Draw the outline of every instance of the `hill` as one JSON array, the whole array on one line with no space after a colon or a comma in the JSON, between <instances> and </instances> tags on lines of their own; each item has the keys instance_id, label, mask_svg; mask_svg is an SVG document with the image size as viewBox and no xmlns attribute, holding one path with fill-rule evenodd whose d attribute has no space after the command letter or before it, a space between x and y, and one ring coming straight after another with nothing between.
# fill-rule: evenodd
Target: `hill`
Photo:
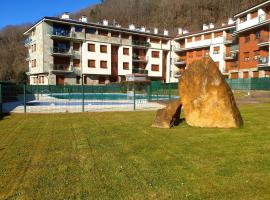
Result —
<instances>
[{"instance_id":1,"label":"hill","mask_svg":"<svg viewBox=\"0 0 270 200\"><path fill-rule=\"evenodd\" d=\"M102 3L84 9L73 14L73 17L78 18L82 15L86 15L90 21L97 22L107 18L110 22L116 22L126 27L130 24L134 24L137 26L145 26L148 28L158 27L160 30L165 28L169 30L171 35L175 35L179 27L185 28L191 31L200 30L203 23L210 23L220 24L241 10L261 2L261 0L180 0L102 0ZM25 72L27 71L28 65L25 59L27 54L27 50L23 45L23 32L29 26L25 25L19 26L10 26L0 30L0 80L9 81L21 81L25 80Z\"/></svg>"}]
</instances>

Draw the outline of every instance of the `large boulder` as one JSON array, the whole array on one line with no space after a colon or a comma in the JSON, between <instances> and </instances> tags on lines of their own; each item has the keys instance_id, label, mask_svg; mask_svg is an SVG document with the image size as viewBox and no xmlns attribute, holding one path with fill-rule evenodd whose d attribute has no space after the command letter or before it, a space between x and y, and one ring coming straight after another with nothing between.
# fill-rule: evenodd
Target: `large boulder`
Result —
<instances>
[{"instance_id":1,"label":"large boulder","mask_svg":"<svg viewBox=\"0 0 270 200\"><path fill-rule=\"evenodd\" d=\"M166 107L157 111L156 117L152 127L159 128L171 128L171 127L180 123L180 117L182 105L180 101L181 100L174 100L170 102L169 102Z\"/></svg>"},{"instance_id":2,"label":"large boulder","mask_svg":"<svg viewBox=\"0 0 270 200\"><path fill-rule=\"evenodd\" d=\"M179 83L179 91L184 110L186 122L191 126L200 127L207 127L230 128L237 128L243 126L243 121L240 113L238 109L232 92L224 77L212 59L208 58L196 61L189 65L181 77Z\"/></svg>"}]
</instances>

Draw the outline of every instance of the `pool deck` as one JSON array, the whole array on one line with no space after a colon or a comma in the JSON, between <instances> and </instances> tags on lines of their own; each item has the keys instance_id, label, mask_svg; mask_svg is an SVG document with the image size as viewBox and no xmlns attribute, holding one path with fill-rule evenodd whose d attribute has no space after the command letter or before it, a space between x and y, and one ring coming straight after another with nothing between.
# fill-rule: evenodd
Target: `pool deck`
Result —
<instances>
[{"instance_id":1,"label":"pool deck","mask_svg":"<svg viewBox=\"0 0 270 200\"><path fill-rule=\"evenodd\" d=\"M65 104L66 105L55 105L55 101L51 101L51 105L47 106L39 105L29 106L29 104L26 108L26 112L29 113L64 113L68 112L71 113L82 112L83 108L79 103L81 103L81 101L77 101L73 100L69 102L68 102L64 100L57 100L57 103L61 102ZM121 103L117 105L110 105L110 101L95 101L91 100L93 101L85 101L84 104L84 111L87 112L97 112L120 111L134 111L134 107L133 102L129 101L112 101L114 102ZM164 105L160 103L155 102L141 101L136 101L135 111L142 111L146 110L148 111L153 110L157 110L165 107L164 106ZM24 113L24 107L22 103L20 102L15 102L11 103L4 103L4 112L9 113L7 112L14 113ZM31 101L27 103L33 103L38 102L40 101ZM69 105L73 103L77 103L79 104L77 105ZM98 103L100 105L94 105Z\"/></svg>"}]
</instances>

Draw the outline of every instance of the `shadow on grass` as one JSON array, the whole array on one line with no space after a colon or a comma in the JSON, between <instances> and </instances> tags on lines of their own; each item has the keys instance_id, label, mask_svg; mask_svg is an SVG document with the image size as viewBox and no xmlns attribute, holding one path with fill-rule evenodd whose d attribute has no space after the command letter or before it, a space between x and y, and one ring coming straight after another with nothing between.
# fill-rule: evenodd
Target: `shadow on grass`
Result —
<instances>
[{"instance_id":1,"label":"shadow on grass","mask_svg":"<svg viewBox=\"0 0 270 200\"><path fill-rule=\"evenodd\" d=\"M4 113L0 114L0 122L2 120L8 116L10 116L10 115L9 111L8 113Z\"/></svg>"},{"instance_id":2,"label":"shadow on grass","mask_svg":"<svg viewBox=\"0 0 270 200\"><path fill-rule=\"evenodd\" d=\"M178 126L184 123L185 122L185 118L180 118L179 120L175 120L174 125L173 123L174 126Z\"/></svg>"}]
</instances>

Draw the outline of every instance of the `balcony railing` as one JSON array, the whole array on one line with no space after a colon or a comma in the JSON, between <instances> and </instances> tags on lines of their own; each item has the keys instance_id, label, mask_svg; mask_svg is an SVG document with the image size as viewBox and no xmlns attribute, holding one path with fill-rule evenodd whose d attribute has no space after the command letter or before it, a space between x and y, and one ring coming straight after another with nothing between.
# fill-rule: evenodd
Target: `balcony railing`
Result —
<instances>
[{"instance_id":1,"label":"balcony railing","mask_svg":"<svg viewBox=\"0 0 270 200\"><path fill-rule=\"evenodd\" d=\"M133 66L132 71L133 74L139 74L148 75L148 70L146 70L136 66Z\"/></svg>"},{"instance_id":2,"label":"balcony railing","mask_svg":"<svg viewBox=\"0 0 270 200\"><path fill-rule=\"evenodd\" d=\"M132 43L132 45L137 46L150 47L150 43L145 41L143 41L133 40Z\"/></svg>"},{"instance_id":3,"label":"balcony railing","mask_svg":"<svg viewBox=\"0 0 270 200\"><path fill-rule=\"evenodd\" d=\"M224 53L224 60L232 60L237 58L237 54L236 53L228 52L229 53Z\"/></svg>"},{"instance_id":4,"label":"balcony railing","mask_svg":"<svg viewBox=\"0 0 270 200\"><path fill-rule=\"evenodd\" d=\"M53 29L51 35L54 36L67 37L71 37L71 33L70 30L60 29Z\"/></svg>"},{"instance_id":5,"label":"balcony railing","mask_svg":"<svg viewBox=\"0 0 270 200\"><path fill-rule=\"evenodd\" d=\"M182 58L175 58L174 60L174 64L186 64L186 58L184 57L180 57Z\"/></svg>"},{"instance_id":6,"label":"balcony railing","mask_svg":"<svg viewBox=\"0 0 270 200\"><path fill-rule=\"evenodd\" d=\"M230 48L231 53L232 52L239 51L239 45L232 45Z\"/></svg>"},{"instance_id":7,"label":"balcony railing","mask_svg":"<svg viewBox=\"0 0 270 200\"><path fill-rule=\"evenodd\" d=\"M260 57L258 60L258 64L261 65L268 65L269 61L269 57L268 56L266 57Z\"/></svg>"},{"instance_id":8,"label":"balcony railing","mask_svg":"<svg viewBox=\"0 0 270 200\"><path fill-rule=\"evenodd\" d=\"M132 57L133 61L144 62L148 62L149 58L145 56L140 56L136 54L132 54L134 55Z\"/></svg>"},{"instance_id":9,"label":"balcony railing","mask_svg":"<svg viewBox=\"0 0 270 200\"><path fill-rule=\"evenodd\" d=\"M268 14L262 14L258 17L259 23L263 23L265 21L270 19L270 15Z\"/></svg>"},{"instance_id":10,"label":"balcony railing","mask_svg":"<svg viewBox=\"0 0 270 200\"><path fill-rule=\"evenodd\" d=\"M72 66L71 66L67 64L53 64L52 66L52 70L55 71L61 71L68 72L72 72Z\"/></svg>"},{"instance_id":11,"label":"balcony railing","mask_svg":"<svg viewBox=\"0 0 270 200\"><path fill-rule=\"evenodd\" d=\"M26 38L24 41L24 45L26 46L30 44L32 41L32 39L30 38Z\"/></svg>"},{"instance_id":12,"label":"balcony railing","mask_svg":"<svg viewBox=\"0 0 270 200\"><path fill-rule=\"evenodd\" d=\"M72 55L72 52L70 48L57 47L53 47L51 50L51 52L57 54L61 54Z\"/></svg>"}]
</instances>

